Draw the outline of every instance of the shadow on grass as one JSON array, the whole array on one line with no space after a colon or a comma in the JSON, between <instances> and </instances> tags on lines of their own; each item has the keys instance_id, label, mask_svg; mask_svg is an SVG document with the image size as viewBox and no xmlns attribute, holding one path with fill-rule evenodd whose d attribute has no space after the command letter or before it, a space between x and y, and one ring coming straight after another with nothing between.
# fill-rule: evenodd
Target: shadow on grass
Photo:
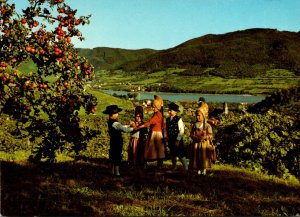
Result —
<instances>
[{"instance_id":1,"label":"shadow on grass","mask_svg":"<svg viewBox=\"0 0 300 217\"><path fill-rule=\"evenodd\" d=\"M111 175L107 159L91 159L83 158L72 162L36 166L28 163L18 164L11 162L1 162L1 215L8 216L26 216L31 215L46 216L78 216L139 215L143 216L148 215L163 216L170 215L174 216L183 215L187 216L204 215L224 216L233 215L237 216L254 215L293 215L300 214L300 186L262 178L253 174L239 171L214 169L210 170L206 176L200 176L193 172L186 173L180 168L173 173L167 165L164 169L158 170L151 164L146 170L138 171L124 163L121 167L121 178Z\"/></svg>"}]
</instances>

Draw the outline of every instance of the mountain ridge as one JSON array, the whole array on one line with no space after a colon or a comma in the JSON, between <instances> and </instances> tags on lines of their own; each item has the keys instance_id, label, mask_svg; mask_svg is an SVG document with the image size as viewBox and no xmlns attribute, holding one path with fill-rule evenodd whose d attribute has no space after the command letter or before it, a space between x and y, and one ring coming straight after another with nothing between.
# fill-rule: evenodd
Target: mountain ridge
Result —
<instances>
[{"instance_id":1,"label":"mountain ridge","mask_svg":"<svg viewBox=\"0 0 300 217\"><path fill-rule=\"evenodd\" d=\"M91 49L78 49L80 55L86 56L96 69L117 70L121 69L128 72L139 71L155 72L169 68L179 68L186 69L183 73L190 76L197 75L202 75L209 69L210 74L221 77L236 77L240 78L247 77L254 77L260 74L264 74L268 70L276 68L289 70L295 72L298 76L300 73L300 53L297 51L300 50L300 32L281 31L274 29L256 28L241 30L220 34L208 34L188 40L171 48L160 50L148 49L140 49L134 50L118 48L98 47Z\"/></svg>"},{"instance_id":2,"label":"mountain ridge","mask_svg":"<svg viewBox=\"0 0 300 217\"><path fill-rule=\"evenodd\" d=\"M172 48L157 52L141 60L130 61L123 64L120 68L126 71L148 71L152 72L161 70L172 67L185 68L190 75L194 75L201 74L205 69L210 68L214 69L213 73L218 76L225 77L242 75L248 77L256 76L258 72L266 71L273 68L278 68L287 69L299 73L300 69L300 56L296 50L300 50L300 34L295 32L281 31L273 29L262 29L256 28L222 34L217 35L209 34L189 40Z\"/></svg>"},{"instance_id":3,"label":"mountain ridge","mask_svg":"<svg viewBox=\"0 0 300 217\"><path fill-rule=\"evenodd\" d=\"M77 48L79 55L85 56L92 63L96 69L113 69L117 67L125 62L142 58L144 58L149 55L158 51L151 49L139 49L135 50L118 48L102 47L96 47L91 49L87 48Z\"/></svg>"}]
</instances>

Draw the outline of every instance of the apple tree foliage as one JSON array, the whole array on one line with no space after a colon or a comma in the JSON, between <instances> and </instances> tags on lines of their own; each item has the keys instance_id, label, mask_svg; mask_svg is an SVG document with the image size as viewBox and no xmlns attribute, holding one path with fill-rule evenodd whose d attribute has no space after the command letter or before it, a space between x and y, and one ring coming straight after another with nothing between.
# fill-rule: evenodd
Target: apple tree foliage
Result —
<instances>
[{"instance_id":1,"label":"apple tree foliage","mask_svg":"<svg viewBox=\"0 0 300 217\"><path fill-rule=\"evenodd\" d=\"M85 147L88 140L93 136L93 132L80 128L79 110L85 110L87 114L95 112L97 100L94 96L84 91L84 86L91 78L93 68L84 57L79 56L71 40L76 36L80 40L84 39L78 27L89 23L90 16L78 16L77 11L73 9L62 0L28 0L28 7L18 13L15 5L6 0L0 0L0 112L9 115L16 120L19 133L37 142L38 146L31 157L34 162L45 160L52 163L55 159L56 150L63 150L67 143L76 154ZM20 65L31 60L37 69L31 72L19 71Z\"/></svg>"}]
</instances>

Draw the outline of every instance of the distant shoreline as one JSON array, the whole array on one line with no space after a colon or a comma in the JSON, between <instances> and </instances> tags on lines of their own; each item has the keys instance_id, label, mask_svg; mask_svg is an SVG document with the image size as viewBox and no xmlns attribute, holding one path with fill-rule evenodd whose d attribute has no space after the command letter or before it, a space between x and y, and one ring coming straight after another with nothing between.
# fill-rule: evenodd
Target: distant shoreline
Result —
<instances>
[{"instance_id":1,"label":"distant shoreline","mask_svg":"<svg viewBox=\"0 0 300 217\"><path fill-rule=\"evenodd\" d=\"M103 89L98 90L102 92L110 95L125 96L134 98L138 100L142 100L153 99L154 94L155 95L159 95L164 99L171 101L182 101L187 100L198 101L200 97L202 97L208 102L212 102L221 103L225 102L232 103L256 103L261 101L265 99L265 95L263 96L259 96L247 94L215 94L205 93L207 94L201 93L189 93L155 92L152 91L150 92L145 91L141 92L120 91Z\"/></svg>"}]
</instances>

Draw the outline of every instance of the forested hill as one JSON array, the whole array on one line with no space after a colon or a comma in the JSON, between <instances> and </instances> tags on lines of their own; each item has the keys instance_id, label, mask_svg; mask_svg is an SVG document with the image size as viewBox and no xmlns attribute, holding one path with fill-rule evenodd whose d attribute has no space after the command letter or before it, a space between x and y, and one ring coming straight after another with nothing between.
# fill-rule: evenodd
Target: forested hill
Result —
<instances>
[{"instance_id":1,"label":"forested hill","mask_svg":"<svg viewBox=\"0 0 300 217\"><path fill-rule=\"evenodd\" d=\"M152 54L157 52L156 50L150 49L131 50L125 49L116 48L100 47L96 47L98 48L88 49L78 49L80 55L85 57L93 64L96 69L113 69L117 67L126 62L139 59L143 59Z\"/></svg>"},{"instance_id":2,"label":"forested hill","mask_svg":"<svg viewBox=\"0 0 300 217\"><path fill-rule=\"evenodd\" d=\"M184 73L191 76L209 72L212 75L224 77L253 77L265 72L269 69L278 68L291 70L300 75L300 32L279 31L274 29L247 29L249 30L239 31L217 35L210 34L187 41L173 48L156 52L146 58L127 62L123 64L120 68L126 71L156 71L165 69L171 67L178 67L187 69Z\"/></svg>"}]
</instances>

